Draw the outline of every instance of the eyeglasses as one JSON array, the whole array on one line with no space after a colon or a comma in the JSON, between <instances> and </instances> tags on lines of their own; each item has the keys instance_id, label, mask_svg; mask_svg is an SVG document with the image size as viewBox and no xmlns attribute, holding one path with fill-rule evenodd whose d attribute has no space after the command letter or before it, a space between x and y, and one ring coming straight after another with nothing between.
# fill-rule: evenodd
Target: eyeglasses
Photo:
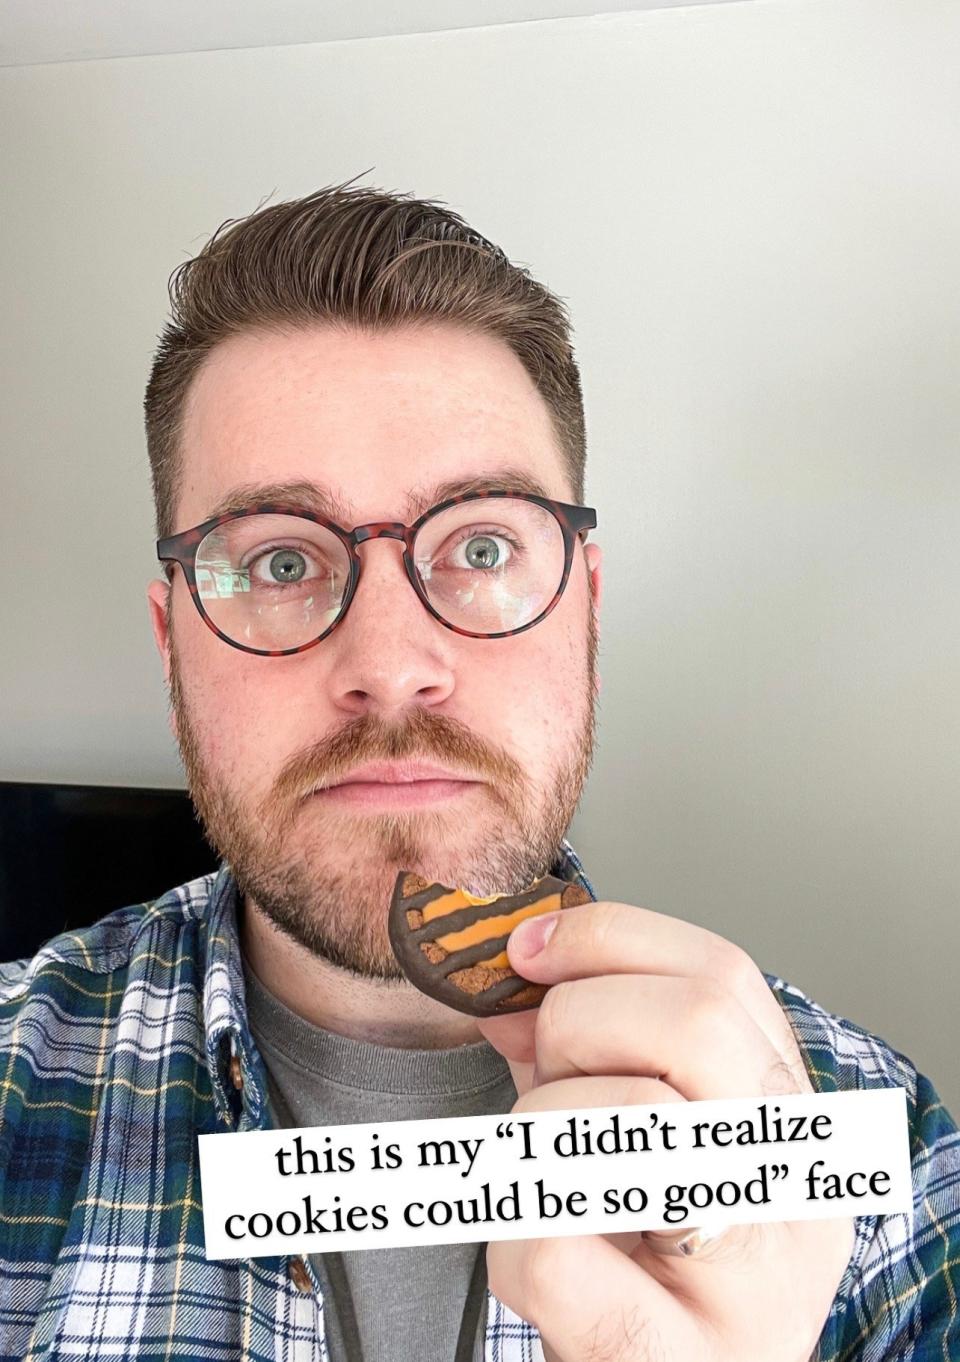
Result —
<instances>
[{"instance_id":1,"label":"eyeglasses","mask_svg":"<svg viewBox=\"0 0 960 1362\"><path fill-rule=\"evenodd\" d=\"M596 512L592 508L566 504L532 494L493 490L464 494L432 507L410 526L397 522L373 522L348 531L334 522L307 511L268 503L222 515L156 543L157 555L172 582L173 564L179 562L197 610L210 629L229 645L257 655L282 656L305 651L329 635L345 618L363 569L357 546L370 539L392 538L403 542L403 560L408 580L427 611L445 627L467 637L498 638L518 634L541 622L555 607L568 581L577 539L596 526Z\"/></svg>"}]
</instances>

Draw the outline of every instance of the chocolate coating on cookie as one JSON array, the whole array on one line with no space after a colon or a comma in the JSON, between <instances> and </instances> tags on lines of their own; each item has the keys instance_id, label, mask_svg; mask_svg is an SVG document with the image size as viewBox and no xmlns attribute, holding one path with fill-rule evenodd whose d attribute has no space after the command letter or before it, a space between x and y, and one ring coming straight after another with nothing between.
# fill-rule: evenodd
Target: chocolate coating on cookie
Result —
<instances>
[{"instance_id":1,"label":"chocolate coating on cookie","mask_svg":"<svg viewBox=\"0 0 960 1362\"><path fill-rule=\"evenodd\" d=\"M478 898L462 890L430 882L411 872L401 871L395 884L389 912L388 928L391 945L404 974L419 990L457 1010L475 1016L488 1016L538 1007L548 987L525 980L511 968L506 951L507 939L514 928L526 918L592 901L586 889L548 874L518 894Z\"/></svg>"}]
</instances>

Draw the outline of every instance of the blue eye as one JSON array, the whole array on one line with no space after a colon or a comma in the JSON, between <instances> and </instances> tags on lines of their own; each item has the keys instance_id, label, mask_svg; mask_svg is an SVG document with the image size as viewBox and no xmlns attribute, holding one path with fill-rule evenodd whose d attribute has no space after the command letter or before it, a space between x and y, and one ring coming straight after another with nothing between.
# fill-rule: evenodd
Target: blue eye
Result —
<instances>
[{"instance_id":1,"label":"blue eye","mask_svg":"<svg viewBox=\"0 0 960 1362\"><path fill-rule=\"evenodd\" d=\"M509 536L473 531L466 535L451 551L450 561L455 568L484 572L503 567L515 557L519 546Z\"/></svg>"},{"instance_id":2,"label":"blue eye","mask_svg":"<svg viewBox=\"0 0 960 1362\"><path fill-rule=\"evenodd\" d=\"M306 571L306 561L302 553L291 549L282 549L272 555L269 561L268 569L278 582L283 583L299 581L304 575Z\"/></svg>"},{"instance_id":3,"label":"blue eye","mask_svg":"<svg viewBox=\"0 0 960 1362\"><path fill-rule=\"evenodd\" d=\"M467 565L474 568L487 569L495 567L501 559L501 551L495 538L488 535L476 535L464 541L463 547Z\"/></svg>"},{"instance_id":4,"label":"blue eye","mask_svg":"<svg viewBox=\"0 0 960 1362\"><path fill-rule=\"evenodd\" d=\"M319 545L303 549L289 545L268 545L258 547L242 568L254 588L269 589L276 591L294 587L307 581L312 585L321 586L332 591L342 587L345 576L329 559Z\"/></svg>"}]
</instances>

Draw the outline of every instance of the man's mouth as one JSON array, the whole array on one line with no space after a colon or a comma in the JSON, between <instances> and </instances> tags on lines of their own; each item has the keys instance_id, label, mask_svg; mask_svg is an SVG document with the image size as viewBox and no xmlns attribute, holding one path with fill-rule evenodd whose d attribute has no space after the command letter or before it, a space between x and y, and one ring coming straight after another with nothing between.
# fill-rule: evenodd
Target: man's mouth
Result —
<instances>
[{"instance_id":1,"label":"man's mouth","mask_svg":"<svg viewBox=\"0 0 960 1362\"><path fill-rule=\"evenodd\" d=\"M314 789L311 796L329 805L362 809L415 808L436 804L459 798L480 787L483 782L450 769L427 763L405 761L366 764L349 772L336 783Z\"/></svg>"}]
</instances>

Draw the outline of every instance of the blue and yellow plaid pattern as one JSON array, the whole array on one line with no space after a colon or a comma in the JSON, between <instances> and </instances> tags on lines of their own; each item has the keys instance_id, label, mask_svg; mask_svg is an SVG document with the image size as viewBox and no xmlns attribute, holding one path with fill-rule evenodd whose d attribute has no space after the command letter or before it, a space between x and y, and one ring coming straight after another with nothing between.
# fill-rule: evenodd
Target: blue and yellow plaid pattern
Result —
<instances>
[{"instance_id":1,"label":"blue and yellow plaid pattern","mask_svg":"<svg viewBox=\"0 0 960 1362\"><path fill-rule=\"evenodd\" d=\"M156 901L120 909L87 930L55 937L31 959L0 966L0 1359L7 1362L47 1359L232 1359L249 1362L324 1362L327 1357L322 1294L308 1261L284 1257L209 1262L205 1259L197 1139L200 1134L271 1127L264 1072L247 1025L237 919L237 887L226 863L218 871L171 890ZM855 1248L827 1320L814 1362L949 1362L960 1355L960 1132L927 1078L885 1042L822 1008L778 976L764 976L794 1027L815 1088L821 1092L901 1085L907 1092L914 1190L913 1214L858 1217ZM533 1362L543 1357L537 1330L489 1294L486 1332L486 1362ZM593 890L567 842L553 872Z\"/></svg>"}]
</instances>

